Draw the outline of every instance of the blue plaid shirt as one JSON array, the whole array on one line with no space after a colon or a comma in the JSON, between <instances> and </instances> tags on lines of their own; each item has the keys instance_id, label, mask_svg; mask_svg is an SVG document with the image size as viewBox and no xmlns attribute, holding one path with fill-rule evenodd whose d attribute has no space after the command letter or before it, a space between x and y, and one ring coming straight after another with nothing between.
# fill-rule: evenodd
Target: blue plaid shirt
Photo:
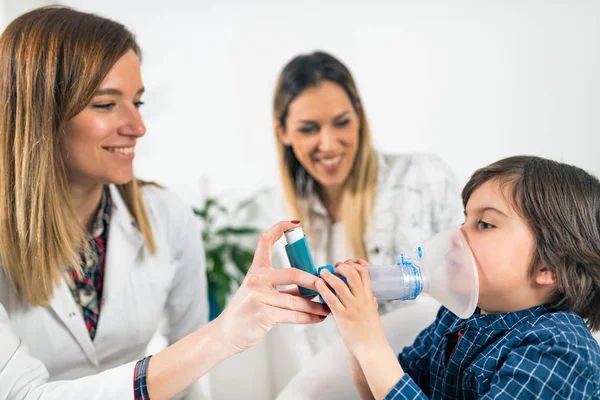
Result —
<instances>
[{"instance_id":1,"label":"blue plaid shirt","mask_svg":"<svg viewBox=\"0 0 600 400\"><path fill-rule=\"evenodd\" d=\"M405 374L385 399L514 399L540 398L545 399L561 399L600 398L600 348L581 317L571 312L553 311L545 305L517 312L496 314L476 314L465 320L460 319L443 307L439 311L436 321L419 335L411 346L405 348L398 358ZM463 334L458 338L459 330Z\"/></svg>"}]
</instances>

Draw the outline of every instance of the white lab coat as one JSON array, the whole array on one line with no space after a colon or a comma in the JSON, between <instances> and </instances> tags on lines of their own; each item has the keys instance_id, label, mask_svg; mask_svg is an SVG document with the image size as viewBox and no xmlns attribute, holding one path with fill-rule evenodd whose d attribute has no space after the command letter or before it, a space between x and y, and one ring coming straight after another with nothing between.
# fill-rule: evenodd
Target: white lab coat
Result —
<instances>
[{"instance_id":1,"label":"white lab coat","mask_svg":"<svg viewBox=\"0 0 600 400\"><path fill-rule=\"evenodd\" d=\"M198 220L194 216L191 209L172 193L153 186L146 186L142 189L158 251L154 256L150 255L116 187L110 186L113 205L106 255L102 305L95 340L91 341L83 319L68 287L64 280L56 290L48 307L31 307L21 302L0 268L0 399L133 399L133 380L135 363L146 355L146 348L162 318L166 317L164 336L172 343L201 327L207 320L207 297L205 271L206 267Z\"/></svg>"}]
</instances>

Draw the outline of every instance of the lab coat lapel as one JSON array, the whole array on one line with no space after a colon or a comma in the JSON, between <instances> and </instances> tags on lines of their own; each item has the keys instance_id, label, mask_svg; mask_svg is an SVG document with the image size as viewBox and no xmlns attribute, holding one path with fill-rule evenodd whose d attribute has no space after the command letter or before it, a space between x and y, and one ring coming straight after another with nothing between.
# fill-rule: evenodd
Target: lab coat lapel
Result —
<instances>
[{"instance_id":1,"label":"lab coat lapel","mask_svg":"<svg viewBox=\"0 0 600 400\"><path fill-rule=\"evenodd\" d=\"M56 315L65 325L81 347L89 359L97 366L98 362L93 344L81 313L65 280L63 278L60 285L55 289L53 298L50 303L50 307Z\"/></svg>"},{"instance_id":2,"label":"lab coat lapel","mask_svg":"<svg viewBox=\"0 0 600 400\"><path fill-rule=\"evenodd\" d=\"M106 251L102 306L98 325L97 340L103 340L111 330L113 325L118 323L125 315L122 309L128 305L123 303L127 300L126 286L129 282L131 272L139 257L143 257L144 240L118 190L114 185L110 185L113 207L109 229Z\"/></svg>"}]
</instances>

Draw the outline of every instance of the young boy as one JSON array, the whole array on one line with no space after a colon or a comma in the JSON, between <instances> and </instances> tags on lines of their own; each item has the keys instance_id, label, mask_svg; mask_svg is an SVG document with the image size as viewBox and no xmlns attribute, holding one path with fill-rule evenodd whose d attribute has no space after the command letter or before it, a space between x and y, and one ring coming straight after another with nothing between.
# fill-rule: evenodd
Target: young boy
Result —
<instances>
[{"instance_id":1,"label":"young boy","mask_svg":"<svg viewBox=\"0 0 600 400\"><path fill-rule=\"evenodd\" d=\"M461 229L467 239L477 263L480 286L478 309L472 317L463 321L442 306L436 321L396 358L384 335L373 296L366 261L349 261L336 264L336 272L347 279L348 287L336 276L325 271L320 275L336 293L337 298L322 280L316 287L331 309L347 349L354 381L363 398L407 399L536 398L549 399L600 398L600 347L589 331L600 329L600 182L596 178L576 167L536 157L518 156L501 160L475 172L461 193L465 210L465 223Z\"/></svg>"}]
</instances>

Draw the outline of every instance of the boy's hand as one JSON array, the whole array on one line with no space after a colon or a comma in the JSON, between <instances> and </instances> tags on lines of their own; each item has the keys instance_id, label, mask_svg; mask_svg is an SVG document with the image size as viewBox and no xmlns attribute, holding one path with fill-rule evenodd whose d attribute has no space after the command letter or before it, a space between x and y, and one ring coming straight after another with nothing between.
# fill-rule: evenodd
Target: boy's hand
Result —
<instances>
[{"instance_id":1,"label":"boy's hand","mask_svg":"<svg viewBox=\"0 0 600 400\"><path fill-rule=\"evenodd\" d=\"M320 274L324 281L318 280L315 285L318 291L331 310L349 354L350 367L355 384L363 399L384 398L402 377L404 373L395 354L386 339L379 315L377 311L377 302L372 293L369 273L366 267L368 263L362 260L349 260L345 262L336 264L335 272L347 279L348 287L341 279L324 269ZM331 286L335 291L338 297L326 286Z\"/></svg>"},{"instance_id":2,"label":"boy's hand","mask_svg":"<svg viewBox=\"0 0 600 400\"><path fill-rule=\"evenodd\" d=\"M371 283L366 260L348 260L343 263L336 263L335 272L347 279L348 285L335 275L326 270L321 270L321 277L327 284L322 281L317 281L316 288L331 310L349 353L360 359L359 354L382 345L388 345L377 309L378 305L371 291ZM332 287L336 294L332 292L328 286Z\"/></svg>"}]
</instances>

